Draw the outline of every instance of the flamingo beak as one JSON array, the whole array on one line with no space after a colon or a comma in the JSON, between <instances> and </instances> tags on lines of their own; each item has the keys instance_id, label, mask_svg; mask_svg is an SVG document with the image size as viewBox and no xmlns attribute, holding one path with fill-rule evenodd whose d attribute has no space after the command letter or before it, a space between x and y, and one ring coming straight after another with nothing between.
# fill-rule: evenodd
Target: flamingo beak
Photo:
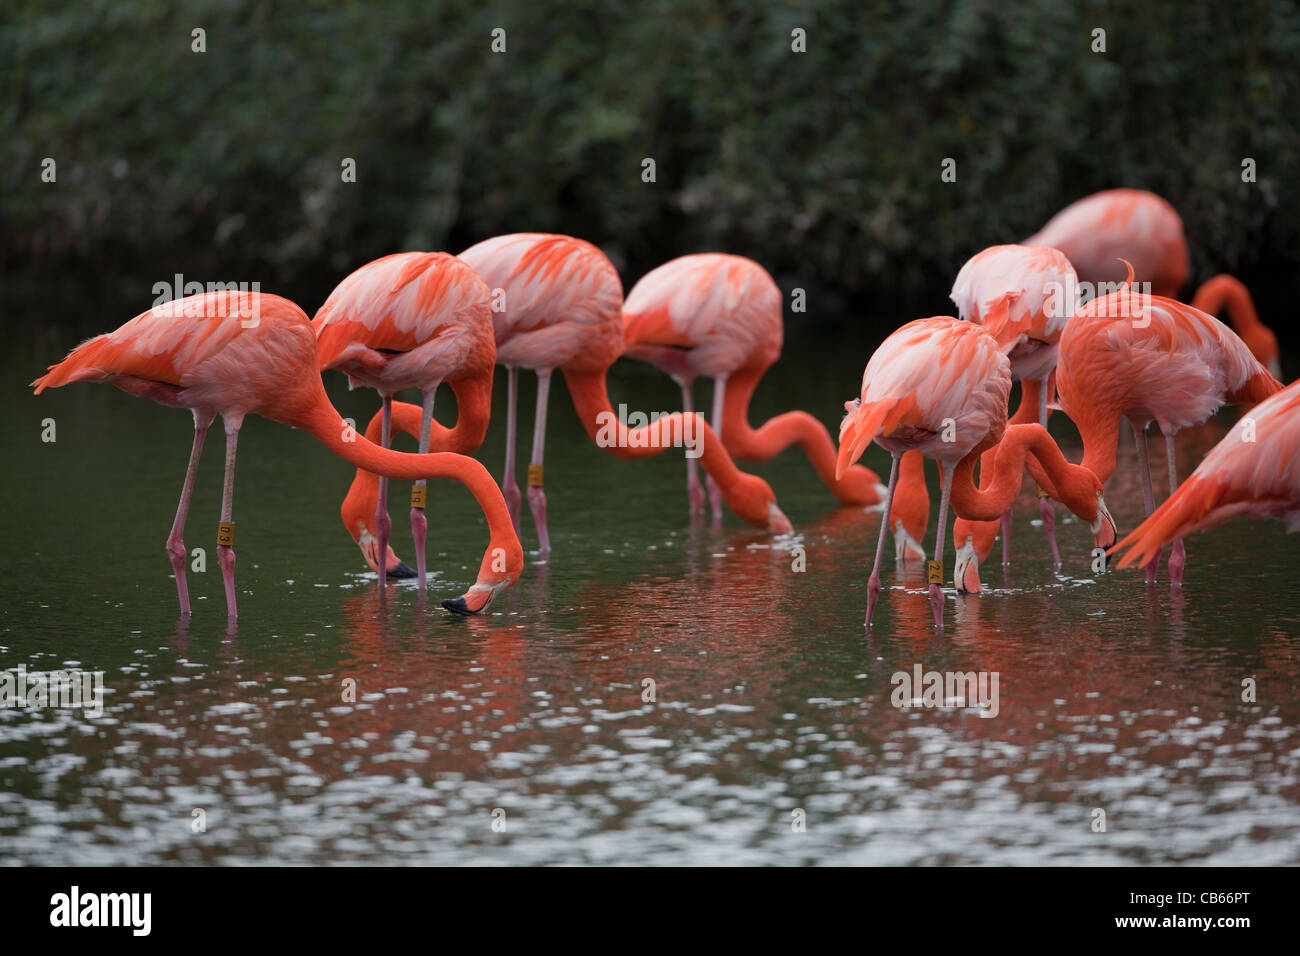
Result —
<instances>
[{"instance_id":1,"label":"flamingo beak","mask_svg":"<svg viewBox=\"0 0 1300 956\"><path fill-rule=\"evenodd\" d=\"M441 602L442 606L448 611L466 616L480 613L486 609L493 601L498 591L507 586L509 582L503 582L497 585L487 585L475 584L462 596L452 599L448 599Z\"/></svg>"},{"instance_id":2,"label":"flamingo beak","mask_svg":"<svg viewBox=\"0 0 1300 956\"><path fill-rule=\"evenodd\" d=\"M982 586L979 576L979 563L972 540L968 537L966 542L957 550L954 565L954 585L960 592L977 594L982 592Z\"/></svg>"},{"instance_id":3,"label":"flamingo beak","mask_svg":"<svg viewBox=\"0 0 1300 956\"><path fill-rule=\"evenodd\" d=\"M1100 493L1098 493L1098 514L1089 527L1093 534L1095 547L1107 550L1114 546L1118 538L1117 527L1112 516L1108 510Z\"/></svg>"}]
</instances>

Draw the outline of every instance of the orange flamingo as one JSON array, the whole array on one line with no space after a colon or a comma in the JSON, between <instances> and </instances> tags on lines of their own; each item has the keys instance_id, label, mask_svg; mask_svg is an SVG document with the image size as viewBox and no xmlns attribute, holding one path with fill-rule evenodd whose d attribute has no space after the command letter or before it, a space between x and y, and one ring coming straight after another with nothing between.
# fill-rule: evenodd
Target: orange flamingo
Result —
<instances>
[{"instance_id":1,"label":"orange flamingo","mask_svg":"<svg viewBox=\"0 0 1300 956\"><path fill-rule=\"evenodd\" d=\"M1155 420L1165 437L1170 491L1178 487L1174 439L1177 430L1204 422L1224 404L1256 404L1282 388L1230 329L1213 317L1167 297L1141 294L1126 288L1083 304L1070 320L1060 341L1056 382L1061 408L1077 425L1084 444L1083 464L1105 484L1115 469L1119 422L1126 417L1135 431L1143 481L1145 514L1155 511L1146 435L1149 424ZM1168 566L1172 587L1181 586L1186 551L1180 537L1173 541ZM1147 566L1147 583L1154 582L1155 562Z\"/></svg>"},{"instance_id":2,"label":"orange flamingo","mask_svg":"<svg viewBox=\"0 0 1300 956\"><path fill-rule=\"evenodd\" d=\"M1117 565L1121 568L1134 564L1141 566L1156 562L1163 545L1243 514L1284 520L1290 533L1300 528L1300 383L1294 383L1266 399L1235 424L1182 485L1140 525L1113 547L1112 552L1131 547Z\"/></svg>"},{"instance_id":3,"label":"orange flamingo","mask_svg":"<svg viewBox=\"0 0 1300 956\"><path fill-rule=\"evenodd\" d=\"M992 334L1010 360L1013 381L1037 383L1032 392L1023 386L1021 407L1026 414L1015 417L1015 422L1036 421L1046 429L1051 388L1049 381L1056 364L1059 339L1074 308L1078 282L1073 266L1059 250L1042 246L1000 245L985 249L967 261L957 275L950 296L958 308L960 318L981 324ZM1039 507L1054 565L1062 563L1055 535L1055 516L1050 498L1040 492ZM1003 515L1003 564L1009 563L1009 536L1011 515ZM1036 404L1026 407L1026 398L1037 397ZM980 538L988 537L987 529L980 531Z\"/></svg>"},{"instance_id":4,"label":"orange flamingo","mask_svg":"<svg viewBox=\"0 0 1300 956\"><path fill-rule=\"evenodd\" d=\"M490 528L490 541L475 584L462 597L442 602L447 609L468 614L483 610L501 589L514 582L522 571L523 554L499 491L478 461L454 454L409 455L384 449L358 437L330 404L318 371L315 334L307 316L292 302L271 294L214 292L160 304L112 332L87 340L32 384L37 392L82 380L107 382L128 393L174 407L190 408L195 419L195 437L176 516L166 547L175 571L181 614L190 615L183 534L203 442L214 418L221 414L226 432L226 463L217 547L230 617L236 616L233 489L237 437L246 414L256 414L312 433L339 456L365 469L402 480L449 476L466 485L482 508Z\"/></svg>"},{"instance_id":5,"label":"orange flamingo","mask_svg":"<svg viewBox=\"0 0 1300 956\"><path fill-rule=\"evenodd\" d=\"M1265 366L1274 378L1281 379L1280 355L1276 337L1272 330L1260 321L1253 300L1245 286L1233 276L1222 274L1210 278L1199 287L1191 303L1199 311L1216 316L1226 307L1228 322L1259 362Z\"/></svg>"},{"instance_id":6,"label":"orange flamingo","mask_svg":"<svg viewBox=\"0 0 1300 956\"><path fill-rule=\"evenodd\" d=\"M928 524L930 501L924 473L924 457L919 450L908 450L901 456L898 479L893 495L888 524L893 530L896 549L896 566L900 568L912 560L926 561L926 554L923 543Z\"/></svg>"},{"instance_id":7,"label":"orange flamingo","mask_svg":"<svg viewBox=\"0 0 1300 956\"><path fill-rule=\"evenodd\" d=\"M693 412L692 386L697 377L710 377L714 380L712 426L730 455L739 460L765 462L794 444L800 444L821 479L844 505L878 505L884 490L877 476L864 466L854 466L840 479L835 478L835 447L825 426L810 414L797 410L778 415L754 430L748 422L748 406L759 381L780 355L783 339L782 296L770 274L757 263L741 256L714 253L680 256L647 273L630 291L623 308L625 355L651 363L668 373L680 385L685 413ZM687 458L688 499L693 513L703 512L704 498L693 458ZM715 516L721 516L717 485L709 481L709 495Z\"/></svg>"},{"instance_id":8,"label":"orange flamingo","mask_svg":"<svg viewBox=\"0 0 1300 956\"><path fill-rule=\"evenodd\" d=\"M489 394L495 356L490 309L490 291L466 264L446 253L407 252L386 256L358 268L337 286L313 318L320 369L335 368L347 374L350 387L361 385L377 389L382 401L381 447L390 448L392 394L404 389L419 389L423 394L422 421L418 437L420 454L429 452L435 394L441 381L485 377ZM379 478L373 533L361 526L359 543L383 588L390 563L395 557L389 545L392 525L387 506L387 477ZM412 490L410 518L415 547L419 591L425 591L426 548L425 483L421 478ZM409 569L397 561L396 576L407 577Z\"/></svg>"},{"instance_id":9,"label":"orange flamingo","mask_svg":"<svg viewBox=\"0 0 1300 956\"><path fill-rule=\"evenodd\" d=\"M892 497L903 452L915 449L939 462L943 484L934 557L927 568L935 626L943 627L942 557L947 512L950 502L959 516L980 520L997 520L1017 494L1028 453L1032 451L1051 479L1056 496L1090 525L1098 546L1107 547L1115 541L1114 524L1101 496L1101 483L1088 469L1068 464L1044 428L1039 424L1007 425L1007 400L1011 385L1010 362L993 337L979 325L943 316L913 321L889 336L873 355L865 369L860 398L845 405L848 412L842 423L836 474L842 474L873 440L893 456L884 514L892 514ZM875 559L869 580L866 622L868 627L881 589L879 570L889 523L882 520ZM992 477L977 489L972 480L974 465L982 451L999 443Z\"/></svg>"},{"instance_id":10,"label":"orange flamingo","mask_svg":"<svg viewBox=\"0 0 1300 956\"><path fill-rule=\"evenodd\" d=\"M1039 231L1024 241L1025 245L1046 246L1061 250L1072 265L1081 281L1093 285L1124 282L1124 269L1120 259L1130 262L1137 280L1151 283L1151 293L1175 298L1188 277L1188 250L1182 220L1171 204L1156 194L1142 190L1122 188L1098 192L1074 202L1058 213Z\"/></svg>"},{"instance_id":11,"label":"orange flamingo","mask_svg":"<svg viewBox=\"0 0 1300 956\"><path fill-rule=\"evenodd\" d=\"M600 250L586 241L563 235L520 233L491 238L467 249L460 255L501 298L505 308L493 313L498 359L508 370L507 446L503 491L517 527L521 501L515 475L516 400L519 368L533 369L538 377L538 396L528 480L528 498L542 553L551 551L543 479L546 418L551 374L558 368L563 374L577 413L594 442L617 457L640 458L654 455L694 434L700 436L702 465L717 483L731 508L748 522L779 535L792 529L766 481L739 471L701 415L676 413L642 428L629 430L610 405L605 384L607 370L623 351L622 286L616 270Z\"/></svg>"}]
</instances>

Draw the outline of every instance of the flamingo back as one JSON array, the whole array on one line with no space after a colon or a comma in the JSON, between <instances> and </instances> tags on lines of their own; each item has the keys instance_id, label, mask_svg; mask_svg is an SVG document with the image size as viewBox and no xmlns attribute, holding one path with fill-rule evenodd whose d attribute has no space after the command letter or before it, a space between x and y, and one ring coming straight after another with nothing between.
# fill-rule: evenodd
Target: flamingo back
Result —
<instances>
[{"instance_id":1,"label":"flamingo back","mask_svg":"<svg viewBox=\"0 0 1300 956\"><path fill-rule=\"evenodd\" d=\"M1085 303L1070 320L1059 345L1057 386L1061 407L1076 423L1091 415L1126 416L1139 421L1156 421L1164 432L1202 423L1224 404L1263 399L1281 387L1231 329L1213 317L1178 301L1125 289Z\"/></svg>"},{"instance_id":2,"label":"flamingo back","mask_svg":"<svg viewBox=\"0 0 1300 956\"><path fill-rule=\"evenodd\" d=\"M447 253L407 252L384 257L358 268L336 287L311 321L317 336L317 356L321 369L338 368L347 373L353 385L363 384L389 394L405 388L423 388L456 377L483 352L493 353L489 289L467 264ZM493 354L487 355L487 368L491 367Z\"/></svg>"},{"instance_id":3,"label":"flamingo back","mask_svg":"<svg viewBox=\"0 0 1300 956\"><path fill-rule=\"evenodd\" d=\"M1155 193L1133 189L1113 189L1096 193L1074 202L1051 218L1042 229L1024 241L1028 245L1050 246L1063 252L1076 270L1080 279L1091 283L1123 281L1125 271L1120 259L1131 261L1138 280L1152 283L1152 292L1163 295L1176 295L1189 272L1187 245L1182 220L1172 205Z\"/></svg>"},{"instance_id":4,"label":"flamingo back","mask_svg":"<svg viewBox=\"0 0 1300 956\"><path fill-rule=\"evenodd\" d=\"M999 440L1006 426L1008 397L1011 383L1009 361L992 336L978 325L944 316L912 321L889 336L872 356L865 370L859 400L845 404L848 412L841 426L841 463L846 449L854 461L872 439L893 454L916 448L926 456L954 464L973 451L985 448Z\"/></svg>"},{"instance_id":5,"label":"flamingo back","mask_svg":"<svg viewBox=\"0 0 1300 956\"><path fill-rule=\"evenodd\" d=\"M651 362L683 377L724 376L750 365L768 366L780 355L783 333L781 292L768 272L755 261L736 255L710 253L683 256L665 263L645 275L630 291L623 309L624 334L628 356Z\"/></svg>"},{"instance_id":6,"label":"flamingo back","mask_svg":"<svg viewBox=\"0 0 1300 956\"><path fill-rule=\"evenodd\" d=\"M622 351L623 335L621 318L622 286L616 270L601 250L586 241L569 236L538 233L519 233L494 237L468 248L460 256L484 280L494 298L493 318L499 363L509 366L540 370L565 367L578 371L597 371L608 367Z\"/></svg>"}]
</instances>

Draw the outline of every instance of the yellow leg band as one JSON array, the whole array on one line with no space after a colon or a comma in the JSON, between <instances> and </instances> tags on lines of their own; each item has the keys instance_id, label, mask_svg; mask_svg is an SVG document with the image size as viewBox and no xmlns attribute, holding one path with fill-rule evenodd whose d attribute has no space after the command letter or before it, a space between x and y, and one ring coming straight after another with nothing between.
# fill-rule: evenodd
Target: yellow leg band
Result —
<instances>
[{"instance_id":1,"label":"yellow leg band","mask_svg":"<svg viewBox=\"0 0 1300 956\"><path fill-rule=\"evenodd\" d=\"M927 579L929 584L943 584L943 562L940 560L927 560Z\"/></svg>"},{"instance_id":2,"label":"yellow leg band","mask_svg":"<svg viewBox=\"0 0 1300 956\"><path fill-rule=\"evenodd\" d=\"M1037 493L1040 498L1045 497L1050 497L1047 491L1042 488L1042 486L1036 483L1036 487Z\"/></svg>"},{"instance_id":3,"label":"yellow leg band","mask_svg":"<svg viewBox=\"0 0 1300 956\"><path fill-rule=\"evenodd\" d=\"M530 464L528 470L527 487L543 487L543 464Z\"/></svg>"},{"instance_id":4,"label":"yellow leg band","mask_svg":"<svg viewBox=\"0 0 1300 956\"><path fill-rule=\"evenodd\" d=\"M234 522L219 522L218 528L217 539L218 546L233 547L235 527Z\"/></svg>"},{"instance_id":5,"label":"yellow leg band","mask_svg":"<svg viewBox=\"0 0 1300 956\"><path fill-rule=\"evenodd\" d=\"M420 485L413 485L411 489L410 506L415 509L424 510L426 503L426 486Z\"/></svg>"}]
</instances>

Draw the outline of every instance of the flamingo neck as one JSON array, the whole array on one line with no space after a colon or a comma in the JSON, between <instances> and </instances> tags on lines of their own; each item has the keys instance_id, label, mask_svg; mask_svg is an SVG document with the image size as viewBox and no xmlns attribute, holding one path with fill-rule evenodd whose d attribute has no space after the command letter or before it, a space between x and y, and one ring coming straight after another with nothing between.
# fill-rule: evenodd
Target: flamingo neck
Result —
<instances>
[{"instance_id":1,"label":"flamingo neck","mask_svg":"<svg viewBox=\"0 0 1300 956\"><path fill-rule=\"evenodd\" d=\"M776 499L767 483L738 469L702 414L674 412L640 427L631 430L612 407L608 396L605 371L579 371L565 368L563 372L576 412L592 441L608 453L623 459L651 458L669 448L686 447L699 453L700 463L717 484L725 500L738 515L759 527L772 529ZM789 524L781 514L780 521Z\"/></svg>"},{"instance_id":2,"label":"flamingo neck","mask_svg":"<svg viewBox=\"0 0 1300 956\"><path fill-rule=\"evenodd\" d=\"M1209 280L1198 289L1192 303L1194 308L1215 316L1226 306L1226 316L1229 323L1239 335L1262 328L1253 300L1243 283L1231 276L1221 275Z\"/></svg>"},{"instance_id":3,"label":"flamingo neck","mask_svg":"<svg viewBox=\"0 0 1300 956\"><path fill-rule=\"evenodd\" d=\"M773 417L757 429L752 428L748 419L749 405L758 383L772 363L740 369L728 376L724 398L723 421L724 443L730 454L741 460L763 462L796 444L801 447L821 480L843 502L849 504L871 504L879 500L878 477L863 466L852 466L840 481L835 480L836 450L827 428L812 415L800 410L794 410Z\"/></svg>"},{"instance_id":4,"label":"flamingo neck","mask_svg":"<svg viewBox=\"0 0 1300 956\"><path fill-rule=\"evenodd\" d=\"M1019 492L1027 457L1032 452L1054 484L1064 504L1077 516L1091 522L1096 518L1098 506L1094 479L1084 467L1069 464L1044 428L1036 424L1009 425L996 449L991 469L987 457L981 467L980 486L976 487L973 477L975 462L981 457L974 451L958 463L954 472L951 504L960 516L972 520L990 521L998 519L1010 506Z\"/></svg>"},{"instance_id":5,"label":"flamingo neck","mask_svg":"<svg viewBox=\"0 0 1300 956\"><path fill-rule=\"evenodd\" d=\"M480 567L479 583L496 583L517 578L522 568L523 554L502 494L486 469L477 460L453 453L409 454L382 448L356 433L331 405L322 386L315 398L285 422L308 431L340 457L357 467L391 479L406 480L448 478L458 481L470 491L483 512L489 526L490 542Z\"/></svg>"}]
</instances>

